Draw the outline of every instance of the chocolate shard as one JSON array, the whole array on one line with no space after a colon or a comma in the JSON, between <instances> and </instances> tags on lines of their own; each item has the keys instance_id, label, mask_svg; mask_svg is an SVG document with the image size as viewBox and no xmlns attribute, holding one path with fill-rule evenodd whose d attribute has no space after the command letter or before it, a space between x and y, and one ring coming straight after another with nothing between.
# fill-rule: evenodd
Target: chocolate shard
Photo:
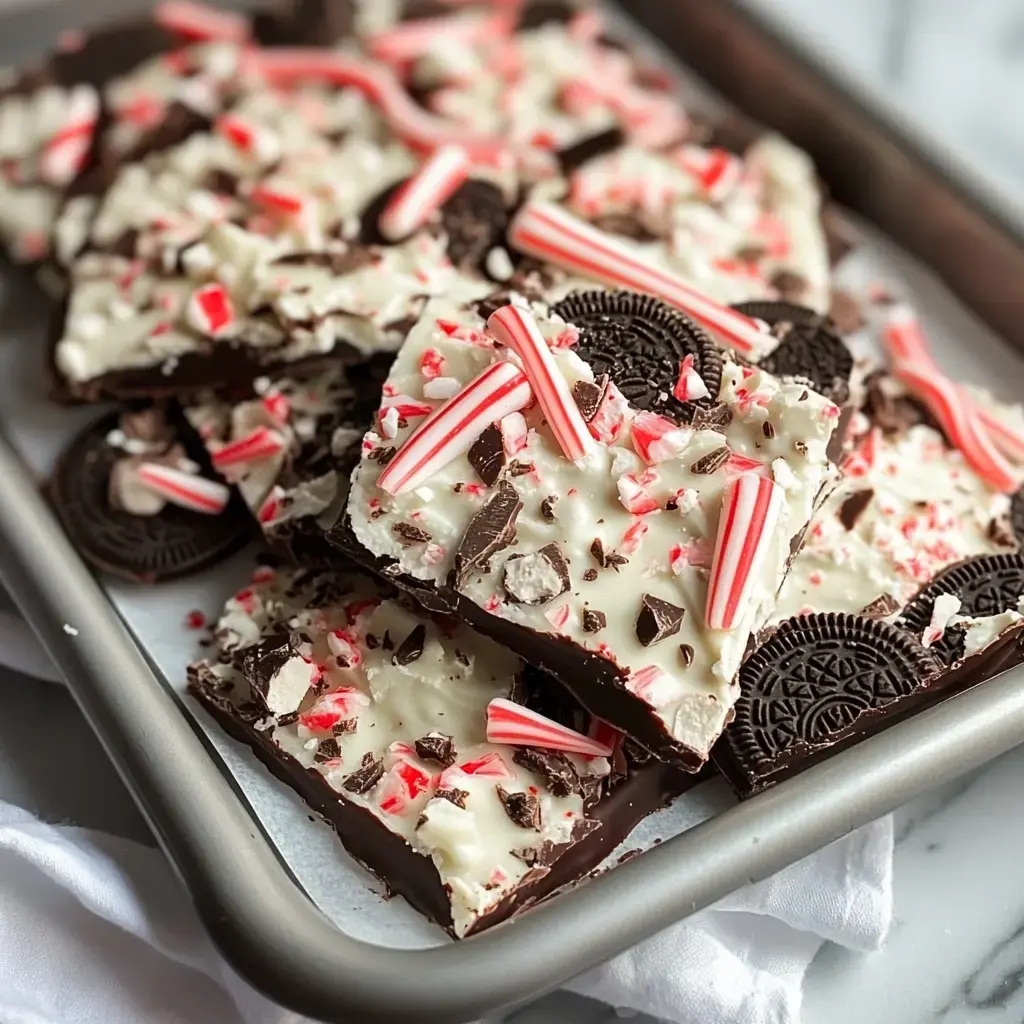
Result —
<instances>
[{"instance_id":1,"label":"chocolate shard","mask_svg":"<svg viewBox=\"0 0 1024 1024\"><path fill-rule=\"evenodd\" d=\"M488 486L492 486L496 483L505 464L505 454L501 430L497 424L490 424L472 444L467 454L468 461L482 482Z\"/></svg>"},{"instance_id":2,"label":"chocolate shard","mask_svg":"<svg viewBox=\"0 0 1024 1024\"><path fill-rule=\"evenodd\" d=\"M896 599L892 596L887 594L883 594L868 604L861 612L861 616L871 619L883 619L887 618L896 612L900 606Z\"/></svg>"},{"instance_id":3,"label":"chocolate shard","mask_svg":"<svg viewBox=\"0 0 1024 1024\"><path fill-rule=\"evenodd\" d=\"M315 763L325 763L342 757L340 747L336 739L332 738L328 738L320 742L314 756Z\"/></svg>"},{"instance_id":4,"label":"chocolate shard","mask_svg":"<svg viewBox=\"0 0 1024 1024\"><path fill-rule=\"evenodd\" d=\"M419 527L407 522L397 522L392 526L392 530L406 546L419 543L428 543L431 539L431 534Z\"/></svg>"},{"instance_id":5,"label":"chocolate shard","mask_svg":"<svg viewBox=\"0 0 1024 1024\"><path fill-rule=\"evenodd\" d=\"M595 538L592 543L589 550L591 554L600 567L604 568L606 564L606 558L602 542L599 538Z\"/></svg>"},{"instance_id":6,"label":"chocolate shard","mask_svg":"<svg viewBox=\"0 0 1024 1024\"><path fill-rule=\"evenodd\" d=\"M363 755L360 767L345 778L342 784L344 789L358 795L364 794L374 787L384 774L383 759L375 758L372 753L368 752Z\"/></svg>"},{"instance_id":7,"label":"chocolate shard","mask_svg":"<svg viewBox=\"0 0 1024 1024\"><path fill-rule=\"evenodd\" d=\"M243 656L241 666L254 697L272 715L284 715L296 711L309 690L312 678L310 663L293 647L290 634L278 633L268 637L258 645L248 649Z\"/></svg>"},{"instance_id":8,"label":"chocolate shard","mask_svg":"<svg viewBox=\"0 0 1024 1024\"><path fill-rule=\"evenodd\" d=\"M591 567L585 570L582 575L583 581L592 582L598 578L598 570Z\"/></svg>"},{"instance_id":9,"label":"chocolate shard","mask_svg":"<svg viewBox=\"0 0 1024 1024\"><path fill-rule=\"evenodd\" d=\"M516 521L523 505L516 489L506 481L501 481L497 492L471 519L454 557L454 583L456 589L461 589L475 572L489 572L489 561L492 556L512 544L516 534Z\"/></svg>"},{"instance_id":10,"label":"chocolate shard","mask_svg":"<svg viewBox=\"0 0 1024 1024\"><path fill-rule=\"evenodd\" d=\"M457 756L454 742L451 736L438 733L430 733L416 740L414 746L418 757L426 761L435 761L446 768L454 764Z\"/></svg>"},{"instance_id":11,"label":"chocolate shard","mask_svg":"<svg viewBox=\"0 0 1024 1024\"><path fill-rule=\"evenodd\" d=\"M694 657L694 649L690 644L684 643L679 645L679 651L680 659L684 667L687 668L692 664Z\"/></svg>"},{"instance_id":12,"label":"chocolate shard","mask_svg":"<svg viewBox=\"0 0 1024 1024\"><path fill-rule=\"evenodd\" d=\"M641 598L641 608L635 624L636 636L641 645L648 647L678 632L686 610L651 594L644 594Z\"/></svg>"},{"instance_id":13,"label":"chocolate shard","mask_svg":"<svg viewBox=\"0 0 1024 1024\"><path fill-rule=\"evenodd\" d=\"M514 763L541 776L550 792L557 797L564 797L581 791L580 780L575 768L571 762L565 755L558 752L525 747L517 748L512 758Z\"/></svg>"},{"instance_id":14,"label":"chocolate shard","mask_svg":"<svg viewBox=\"0 0 1024 1024\"><path fill-rule=\"evenodd\" d=\"M699 408L694 415L692 425L695 430L712 430L718 432L722 432L732 423L733 415L731 408L726 405L717 405L707 409Z\"/></svg>"},{"instance_id":15,"label":"chocolate shard","mask_svg":"<svg viewBox=\"0 0 1024 1024\"><path fill-rule=\"evenodd\" d=\"M509 792L499 785L494 788L506 814L513 823L521 828L539 831L541 826L541 814L540 803L536 796L526 792L520 793Z\"/></svg>"},{"instance_id":16,"label":"chocolate shard","mask_svg":"<svg viewBox=\"0 0 1024 1024\"><path fill-rule=\"evenodd\" d=\"M873 488L866 488L853 493L843 502L837 513L838 518L845 529L849 531L853 529L861 516L870 504L874 494Z\"/></svg>"},{"instance_id":17,"label":"chocolate shard","mask_svg":"<svg viewBox=\"0 0 1024 1024\"><path fill-rule=\"evenodd\" d=\"M580 380L575 382L572 388L572 395L583 418L587 422L591 421L599 408L609 384L609 376L605 373L594 382Z\"/></svg>"},{"instance_id":18,"label":"chocolate shard","mask_svg":"<svg viewBox=\"0 0 1024 1024\"><path fill-rule=\"evenodd\" d=\"M469 795L468 791L455 788L444 788L435 790L434 797L447 800L461 809L466 809L466 802Z\"/></svg>"},{"instance_id":19,"label":"chocolate shard","mask_svg":"<svg viewBox=\"0 0 1024 1024\"><path fill-rule=\"evenodd\" d=\"M599 610L590 608L585 608L582 617L582 627L585 633L596 633L604 629L607 624L607 617L605 613Z\"/></svg>"},{"instance_id":20,"label":"chocolate shard","mask_svg":"<svg viewBox=\"0 0 1024 1024\"><path fill-rule=\"evenodd\" d=\"M553 522L557 520L554 512L554 507L558 497L554 495L549 495L542 500L540 510L542 518L547 522Z\"/></svg>"},{"instance_id":21,"label":"chocolate shard","mask_svg":"<svg viewBox=\"0 0 1024 1024\"><path fill-rule=\"evenodd\" d=\"M416 661L422 655L426 640L426 625L421 623L416 625L399 645L392 657L393 664L400 666L406 666Z\"/></svg>"},{"instance_id":22,"label":"chocolate shard","mask_svg":"<svg viewBox=\"0 0 1024 1024\"><path fill-rule=\"evenodd\" d=\"M570 590L571 582L568 564L558 544L551 542L532 554L510 556L504 565L503 586L511 602L534 606L543 604Z\"/></svg>"},{"instance_id":23,"label":"chocolate shard","mask_svg":"<svg viewBox=\"0 0 1024 1024\"><path fill-rule=\"evenodd\" d=\"M709 452L690 465L690 471L695 474L702 475L708 475L712 474L722 467L729 459L732 453L728 445L722 445Z\"/></svg>"}]
</instances>

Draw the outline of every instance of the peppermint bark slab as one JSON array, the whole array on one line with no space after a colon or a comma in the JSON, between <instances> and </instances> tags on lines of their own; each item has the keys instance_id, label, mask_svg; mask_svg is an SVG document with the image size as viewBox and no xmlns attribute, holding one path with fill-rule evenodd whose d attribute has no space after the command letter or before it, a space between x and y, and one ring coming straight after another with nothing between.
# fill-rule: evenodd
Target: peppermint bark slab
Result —
<instances>
[{"instance_id":1,"label":"peppermint bark slab","mask_svg":"<svg viewBox=\"0 0 1024 1024\"><path fill-rule=\"evenodd\" d=\"M407 488L392 486L422 445L422 436L406 451L416 420L397 420L382 408L379 426L367 435L347 506L351 529L377 567L433 607L446 607L559 678L592 712L634 737L654 753L694 770L705 761L737 698L734 677L751 635L767 621L787 569L793 538L799 537L834 472L825 452L840 410L801 384L786 383L724 357L716 406L691 410L693 425L630 406L609 380L595 381L579 332L537 304L532 308L552 372L546 382L522 362L538 402L515 413L484 406L454 443L444 443ZM393 365L385 391L435 408L438 379L454 397L444 404L444 416L471 403L484 378L510 356L476 314L439 299L428 306ZM584 457L570 462L552 430L553 396L570 393L586 433ZM726 526L722 508L737 509L736 522ZM708 612L720 628L707 628Z\"/></svg>"},{"instance_id":2,"label":"peppermint bark slab","mask_svg":"<svg viewBox=\"0 0 1024 1024\"><path fill-rule=\"evenodd\" d=\"M347 501L350 474L358 461L362 437L379 404L381 381L365 370L338 366L300 381L289 379L257 381L258 397L235 400L205 393L186 409L187 418L205 444L213 466L236 487L269 542L299 564L325 566L337 561L338 549L326 541L326 532L341 516Z\"/></svg>"},{"instance_id":3,"label":"peppermint bark slab","mask_svg":"<svg viewBox=\"0 0 1024 1024\"><path fill-rule=\"evenodd\" d=\"M456 623L424 617L362 577L260 570L253 584L227 603L218 626L218 658L190 668L190 689L231 733L251 746L270 770L292 786L333 824L349 851L389 886L456 937L466 936L508 917L596 866L643 816L660 807L688 785L688 777L656 762L632 764L615 735L604 729L609 746L574 730L589 717L570 703L531 714L549 740L592 751L587 756L539 745L523 732L524 745L490 741L498 712L531 715L516 702L533 700L534 687L522 679L523 663L514 655Z\"/></svg>"}]
</instances>

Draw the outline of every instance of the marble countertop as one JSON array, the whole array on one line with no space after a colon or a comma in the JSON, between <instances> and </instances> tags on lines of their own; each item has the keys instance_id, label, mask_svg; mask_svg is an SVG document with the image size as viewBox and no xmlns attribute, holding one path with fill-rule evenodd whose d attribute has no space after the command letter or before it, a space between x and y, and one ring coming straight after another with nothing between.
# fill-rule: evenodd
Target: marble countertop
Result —
<instances>
[{"instance_id":1,"label":"marble countertop","mask_svg":"<svg viewBox=\"0 0 1024 1024\"><path fill-rule=\"evenodd\" d=\"M895 922L886 948L872 955L855 954L826 943L807 974L804 1024L863 1024L866 1020L900 1024L1019 1024L1024 1018L1024 871L1017 843L1024 838L1024 746L952 786L917 801L898 812L895 869ZM882 88L897 104L988 177L992 185L1024 211L1024 119L1018 104L1024 93L1024 2L1015 0L745 0L775 16L855 74ZM60 687L28 682L0 669L0 750L0 796L55 819L69 820L150 842L148 830L68 695ZM515 1024L592 1024L619 1019L614 1011L575 997L555 995L514 1016ZM74 752L79 771L57 778L45 762L54 749ZM45 728L47 744L33 742Z\"/></svg>"}]
</instances>

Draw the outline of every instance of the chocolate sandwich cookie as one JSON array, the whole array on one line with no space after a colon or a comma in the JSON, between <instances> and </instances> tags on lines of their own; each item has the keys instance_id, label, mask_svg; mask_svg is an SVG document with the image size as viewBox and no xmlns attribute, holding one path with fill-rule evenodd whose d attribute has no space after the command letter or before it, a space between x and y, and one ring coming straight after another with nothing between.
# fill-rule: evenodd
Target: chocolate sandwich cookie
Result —
<instances>
[{"instance_id":1,"label":"chocolate sandwich cookie","mask_svg":"<svg viewBox=\"0 0 1024 1024\"><path fill-rule=\"evenodd\" d=\"M82 557L95 568L133 581L152 582L185 576L224 559L251 539L250 521L240 497L212 478L201 446L158 406L108 415L92 424L72 441L58 461L48 489L59 519Z\"/></svg>"},{"instance_id":2,"label":"chocolate sandwich cookie","mask_svg":"<svg viewBox=\"0 0 1024 1024\"><path fill-rule=\"evenodd\" d=\"M746 660L739 673L740 695L735 706L735 717L712 752L716 764L740 796L748 796L798 772L835 751L876 730L933 683L941 668L936 659L905 631L881 621L851 615L827 613L785 620Z\"/></svg>"},{"instance_id":3,"label":"chocolate sandwich cookie","mask_svg":"<svg viewBox=\"0 0 1024 1024\"><path fill-rule=\"evenodd\" d=\"M560 887L579 881L618 845L638 821L693 784L694 778L633 753L618 734L595 722L551 680L527 669L518 658L457 622L427 616L389 590L358 574L261 571L253 583L228 601L217 630L216 658L190 666L189 688L226 730L251 747L272 773L294 789L331 824L350 853L413 906L458 938L475 934L523 910Z\"/></svg>"},{"instance_id":4,"label":"chocolate sandwich cookie","mask_svg":"<svg viewBox=\"0 0 1024 1024\"><path fill-rule=\"evenodd\" d=\"M1024 591L1024 555L1018 552L975 557L951 566L941 572L907 604L896 621L901 626L917 636L925 636L932 652L949 669L965 656L966 627L948 623L963 620L993 619L1010 613L1017 616ZM947 609L937 608L938 601L944 601ZM930 628L939 635L932 637L927 634Z\"/></svg>"},{"instance_id":5,"label":"chocolate sandwich cookie","mask_svg":"<svg viewBox=\"0 0 1024 1024\"><path fill-rule=\"evenodd\" d=\"M639 409L663 414L680 423L690 423L698 409L709 409L715 404L722 380L722 353L703 330L687 316L656 298L634 292L593 290L571 293L552 306L552 312L580 331L576 351L592 368L596 376L607 374L626 400ZM683 363L688 358L692 369L704 383L708 396L682 402L677 396Z\"/></svg>"},{"instance_id":6,"label":"chocolate sandwich cookie","mask_svg":"<svg viewBox=\"0 0 1024 1024\"><path fill-rule=\"evenodd\" d=\"M817 390L828 395L839 404L844 404L849 394L849 383L853 368L853 357L830 318L805 307L784 301L755 301L736 304L734 308L745 315L766 322L774 335L781 339L780 344L759 363L770 372L778 375L805 379Z\"/></svg>"},{"instance_id":7,"label":"chocolate sandwich cookie","mask_svg":"<svg viewBox=\"0 0 1024 1024\"><path fill-rule=\"evenodd\" d=\"M1009 514L1009 523L1013 537L1019 545L1024 545L1024 487L1015 493L1011 499Z\"/></svg>"}]
</instances>

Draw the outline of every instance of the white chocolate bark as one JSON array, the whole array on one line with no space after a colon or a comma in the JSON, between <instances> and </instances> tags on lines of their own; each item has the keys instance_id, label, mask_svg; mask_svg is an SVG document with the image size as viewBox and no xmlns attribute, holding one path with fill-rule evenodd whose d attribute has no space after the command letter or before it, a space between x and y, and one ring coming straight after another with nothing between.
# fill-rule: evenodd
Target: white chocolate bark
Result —
<instances>
[{"instance_id":1,"label":"white chocolate bark","mask_svg":"<svg viewBox=\"0 0 1024 1024\"><path fill-rule=\"evenodd\" d=\"M798 384L782 382L761 371L742 367L727 358L719 399L733 414L723 431L683 428L676 434L677 453L647 468L631 443L629 424L635 413L622 401L626 423L613 444L596 443L593 452L575 465L564 457L536 406L526 411L527 445L512 458L527 470L503 475L522 500L514 545L491 558L490 571L473 572L459 590L487 612L542 633L561 637L616 664L628 689L646 702L670 740L704 757L723 727L738 692L734 679L749 638L769 619L789 561L791 540L800 534L834 472L825 451L840 411L832 402ZM374 430L365 437L363 460L354 475L348 510L357 538L372 554L394 560L403 572L438 585L444 584L471 519L492 494L462 455L435 471L423 485L394 499L376 486L381 461L368 457L381 446L403 446L416 420L385 440ZM708 572L726 486L738 469L725 463L713 472L694 472L697 461L726 445L735 456L753 460L782 487L785 495L779 522L750 595L733 629L707 630L704 624ZM422 398L424 381L420 366L435 353L442 357L444 375L465 384L503 353L484 334L481 318L440 299L429 304L395 361L384 392ZM570 589L539 605L511 601L501 581L510 555L529 555L554 542L570 566ZM685 609L680 630L668 638L645 647L635 629L643 594ZM557 367L569 383L593 380L592 369L570 348L553 348ZM633 515L623 503L632 483L636 483L657 501L657 511ZM409 522L429 534L430 544L409 544L395 525ZM566 325L534 306L542 330L549 339L562 333ZM596 539L605 552L625 556L623 564L601 568L591 549ZM595 633L584 630L584 610L605 612L607 625ZM553 519L546 516L541 502L553 496ZM680 645L691 648L691 663Z\"/></svg>"},{"instance_id":2,"label":"white chocolate bark","mask_svg":"<svg viewBox=\"0 0 1024 1024\"><path fill-rule=\"evenodd\" d=\"M225 699L255 716L254 728L301 765L319 773L338 798L362 808L432 862L449 892L455 933L463 936L479 917L500 903L530 872L531 853L543 860L542 847L568 843L585 815L581 794L554 795L541 777L513 761L514 747L486 741L486 708L491 699L508 697L522 662L512 654L460 625L439 624L387 599L367 579L260 570L259 580L227 602L217 629L219 662L205 663L199 678L221 680ZM243 651L284 632L295 638L291 655L254 692L237 666ZM518 826L504 809L498 790L535 796L540 812L540 828ZM452 739L454 762L449 766L416 755L415 742L429 736ZM384 775L362 792L345 784L366 758L383 761ZM610 769L607 759L567 755L581 777L606 776ZM422 630L422 654L404 665L397 651L414 630ZM437 795L439 790L456 791L456 803ZM321 681L314 691L310 681L319 674Z\"/></svg>"}]
</instances>

